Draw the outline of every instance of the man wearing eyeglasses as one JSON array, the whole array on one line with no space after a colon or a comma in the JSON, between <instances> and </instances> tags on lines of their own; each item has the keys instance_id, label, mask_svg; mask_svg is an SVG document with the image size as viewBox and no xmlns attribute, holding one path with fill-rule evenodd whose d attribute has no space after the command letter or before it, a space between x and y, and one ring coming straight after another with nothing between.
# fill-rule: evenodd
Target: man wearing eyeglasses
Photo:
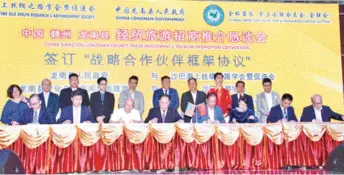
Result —
<instances>
[{"instance_id":1,"label":"man wearing eyeglasses","mask_svg":"<svg viewBox=\"0 0 344 175\"><path fill-rule=\"evenodd\" d=\"M30 96L29 105L30 103L30 108L18 122L19 123L22 125L31 124L55 124L56 122L56 120L50 112L41 106L42 102L38 94L34 94Z\"/></svg>"},{"instance_id":2,"label":"man wearing eyeglasses","mask_svg":"<svg viewBox=\"0 0 344 175\"><path fill-rule=\"evenodd\" d=\"M316 94L311 97L312 105L308 106L303 109L302 115L300 121L303 122L330 122L332 117L334 119L343 121L344 120L344 116L333 111L332 111L330 107L328 106L323 105L322 97L320 95Z\"/></svg>"}]
</instances>

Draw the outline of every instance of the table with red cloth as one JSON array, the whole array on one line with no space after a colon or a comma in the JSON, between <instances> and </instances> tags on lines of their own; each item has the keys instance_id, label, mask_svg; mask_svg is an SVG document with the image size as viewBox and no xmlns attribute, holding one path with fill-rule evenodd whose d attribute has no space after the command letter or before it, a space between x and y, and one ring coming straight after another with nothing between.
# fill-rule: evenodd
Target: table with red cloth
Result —
<instances>
[{"instance_id":1,"label":"table with red cloth","mask_svg":"<svg viewBox=\"0 0 344 175\"><path fill-rule=\"evenodd\" d=\"M63 173L97 171L103 170L108 171L133 170L152 170L181 168L191 168L205 170L249 170L276 169L286 166L324 166L331 151L344 140L344 123L300 123L295 122L291 123L259 124L194 124L186 123L164 124L83 124L75 125L71 124L51 125L0 126L0 148L13 150L18 155L24 166L27 173Z\"/></svg>"}]
</instances>

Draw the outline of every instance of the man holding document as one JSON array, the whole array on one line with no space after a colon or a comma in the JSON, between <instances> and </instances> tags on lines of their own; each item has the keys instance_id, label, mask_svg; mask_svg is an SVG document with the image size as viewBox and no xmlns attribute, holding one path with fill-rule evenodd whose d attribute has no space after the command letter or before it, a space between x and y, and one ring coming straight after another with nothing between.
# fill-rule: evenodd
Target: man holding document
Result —
<instances>
[{"instance_id":1,"label":"man holding document","mask_svg":"<svg viewBox=\"0 0 344 175\"><path fill-rule=\"evenodd\" d=\"M225 121L221 107L220 108L217 104L216 106L217 97L215 93L208 93L206 97L206 103L203 103L196 106L191 104L190 110L186 110L186 114L189 114L190 111L194 111L191 109L197 108L194 117L192 118L192 122L195 123L225 123Z\"/></svg>"},{"instance_id":2,"label":"man holding document","mask_svg":"<svg viewBox=\"0 0 344 175\"><path fill-rule=\"evenodd\" d=\"M205 103L206 97L206 96L205 92L197 90L197 81L195 78L191 78L187 81L188 83L189 91L185 92L182 94L181 103L181 110L183 111L184 115L184 121L188 124L191 120L193 116L195 108L194 105L198 105L204 103ZM192 108L193 106L193 110L191 114L190 112L190 108ZM186 111L188 108L188 113L186 113Z\"/></svg>"}]
</instances>

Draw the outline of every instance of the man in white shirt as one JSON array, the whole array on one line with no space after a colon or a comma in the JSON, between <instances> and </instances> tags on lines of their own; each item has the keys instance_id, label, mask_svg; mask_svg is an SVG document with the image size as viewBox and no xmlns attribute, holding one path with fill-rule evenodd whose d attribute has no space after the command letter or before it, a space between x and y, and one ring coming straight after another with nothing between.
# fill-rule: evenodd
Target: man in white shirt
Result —
<instances>
[{"instance_id":1,"label":"man in white shirt","mask_svg":"<svg viewBox=\"0 0 344 175\"><path fill-rule=\"evenodd\" d=\"M59 111L59 96L51 91L52 85L51 86L51 81L48 79L43 79L41 83L42 87L42 91L39 95L40 98L42 102L42 108L45 108L55 119L56 121L56 117Z\"/></svg>"},{"instance_id":2,"label":"man in white shirt","mask_svg":"<svg viewBox=\"0 0 344 175\"><path fill-rule=\"evenodd\" d=\"M271 108L280 104L280 97L278 93L273 91L272 90L272 81L268 78L264 78L262 82L262 83L264 90L265 91L257 95L256 100L258 110L259 118L259 122L262 123L267 123L267 117L269 116Z\"/></svg>"},{"instance_id":3,"label":"man in white shirt","mask_svg":"<svg viewBox=\"0 0 344 175\"><path fill-rule=\"evenodd\" d=\"M312 105L308 106L303 109L302 115L300 121L303 122L331 122L331 118L342 121L344 120L344 116L335 112L328 106L323 105L322 97L318 94L316 94L312 96L311 101L312 101Z\"/></svg>"},{"instance_id":4,"label":"man in white shirt","mask_svg":"<svg viewBox=\"0 0 344 175\"><path fill-rule=\"evenodd\" d=\"M143 122L141 120L140 114L138 110L134 109L134 101L132 98L128 98L125 103L124 108L121 108L117 110L115 110L111 116L110 121L110 123L139 123Z\"/></svg>"}]
</instances>

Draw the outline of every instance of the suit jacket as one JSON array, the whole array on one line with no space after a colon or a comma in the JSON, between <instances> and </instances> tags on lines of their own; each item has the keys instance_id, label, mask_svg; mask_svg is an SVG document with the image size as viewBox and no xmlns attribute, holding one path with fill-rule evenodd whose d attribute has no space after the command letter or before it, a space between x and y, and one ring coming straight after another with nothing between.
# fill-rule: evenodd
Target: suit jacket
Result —
<instances>
[{"instance_id":1,"label":"suit jacket","mask_svg":"<svg viewBox=\"0 0 344 175\"><path fill-rule=\"evenodd\" d=\"M139 111L142 120L142 115L144 111L144 97L142 93L138 91L135 91L134 94L134 108ZM126 91L122 91L119 96L119 101L118 108L124 108L126 100L129 98L131 98L131 95L129 90L124 90Z\"/></svg>"},{"instance_id":2,"label":"suit jacket","mask_svg":"<svg viewBox=\"0 0 344 175\"><path fill-rule=\"evenodd\" d=\"M100 91L98 91L91 94L90 103L90 107L94 117L96 120L96 117L105 115L104 122L107 123L108 123L112 114L114 110L114 106L115 102L114 94L106 91L104 95L104 101L102 104Z\"/></svg>"},{"instance_id":3,"label":"suit jacket","mask_svg":"<svg viewBox=\"0 0 344 175\"><path fill-rule=\"evenodd\" d=\"M190 103L197 105L200 104L205 103L206 99L206 95L205 92L201 91L197 91L196 98L196 103L194 102L191 91L187 91L182 94L181 103L181 109L185 114L185 111L189 102ZM184 116L184 118L185 120L185 117L189 117L189 118L193 116Z\"/></svg>"},{"instance_id":4,"label":"suit jacket","mask_svg":"<svg viewBox=\"0 0 344 175\"><path fill-rule=\"evenodd\" d=\"M335 112L331 110L332 109L328 106L324 106L323 104L321 112L322 116L323 123L324 122L330 122L331 120L331 118L338 120L342 120L342 115ZM304 107L300 121L303 122L312 122L313 119L316 119L315 112L312 104L311 106Z\"/></svg>"},{"instance_id":5,"label":"suit jacket","mask_svg":"<svg viewBox=\"0 0 344 175\"><path fill-rule=\"evenodd\" d=\"M195 117L192 118L192 122L195 124L197 119L197 123L203 123L203 122L208 120L210 119L209 116L208 106L206 104L206 107L207 115L203 116L200 116L197 110ZM218 120L221 123L225 123L225 122L222 110L219 106L216 105L214 109L214 120Z\"/></svg>"},{"instance_id":6,"label":"suit jacket","mask_svg":"<svg viewBox=\"0 0 344 175\"><path fill-rule=\"evenodd\" d=\"M60 124L67 120L69 120L73 123L74 123L73 118L73 105L66 107L62 109L61 116L57 121L58 124ZM96 121L93 116L90 108L89 108L85 106L81 106L81 110L80 123L82 123L86 121L89 121L93 123L96 123Z\"/></svg>"},{"instance_id":7,"label":"suit jacket","mask_svg":"<svg viewBox=\"0 0 344 175\"><path fill-rule=\"evenodd\" d=\"M59 107L62 109L68 106L70 106L72 105L71 96L72 90L69 86L69 88L62 89L60 93L59 102ZM90 102L89 103L89 98L87 90L81 88L77 88L83 95L83 100L82 105L88 107Z\"/></svg>"},{"instance_id":8,"label":"suit jacket","mask_svg":"<svg viewBox=\"0 0 344 175\"><path fill-rule=\"evenodd\" d=\"M253 110L251 111L255 111L254 106L254 104L252 96L249 95L244 93L244 97L248 100L246 101L247 105L247 108ZM238 107L239 105L239 100L237 92L236 94L231 95L232 101L232 109L234 109Z\"/></svg>"},{"instance_id":9,"label":"suit jacket","mask_svg":"<svg viewBox=\"0 0 344 175\"><path fill-rule=\"evenodd\" d=\"M39 124L56 124L56 118L52 116L52 115L49 110L46 110L46 108L41 107L39 114L38 119ZM34 109L30 109L26 111L23 117L17 122L21 124L21 125L25 125L33 122Z\"/></svg>"},{"instance_id":10,"label":"suit jacket","mask_svg":"<svg viewBox=\"0 0 344 175\"><path fill-rule=\"evenodd\" d=\"M277 105L272 108L271 107L270 113L267 119L267 123L275 123L282 119L283 119L283 112L281 108L281 105ZM293 121L298 121L295 114L294 109L294 108L290 106L290 107L287 108L287 119L288 121L295 120Z\"/></svg>"},{"instance_id":11,"label":"suit jacket","mask_svg":"<svg viewBox=\"0 0 344 175\"><path fill-rule=\"evenodd\" d=\"M270 110L268 106L268 103L266 99L265 92L261 92L263 93L258 94L256 99L257 105L258 110L259 118L267 117L266 113L270 112ZM273 91L271 91L272 101L272 107L273 107L280 104L280 98L278 93Z\"/></svg>"},{"instance_id":12,"label":"suit jacket","mask_svg":"<svg viewBox=\"0 0 344 175\"><path fill-rule=\"evenodd\" d=\"M52 116L56 119L56 117L58 113L59 109L59 96L56 94L52 92L50 92L48 99L48 104L46 108L46 106L43 92L39 94L39 96L42 102L41 106L43 106L41 107L47 109Z\"/></svg>"},{"instance_id":13,"label":"suit jacket","mask_svg":"<svg viewBox=\"0 0 344 175\"><path fill-rule=\"evenodd\" d=\"M169 107L171 107L175 109L178 109L179 105L179 98L177 90L173 88L170 88L168 94L169 95L171 99ZM156 90L155 89L153 96L153 104L154 108L160 107L159 106L159 97L164 94L163 89L161 88Z\"/></svg>"},{"instance_id":14,"label":"suit jacket","mask_svg":"<svg viewBox=\"0 0 344 175\"><path fill-rule=\"evenodd\" d=\"M179 121L177 120L182 120L182 117L181 117L176 109L169 107L166 114L165 123L173 123ZM161 112L160 107L156 107L158 108L152 108L150 109L147 117L144 122L147 123L151 120L155 118L158 118L158 123L163 123L161 115Z\"/></svg>"},{"instance_id":15,"label":"suit jacket","mask_svg":"<svg viewBox=\"0 0 344 175\"><path fill-rule=\"evenodd\" d=\"M222 111L225 115L226 112L228 116L230 113L230 109L229 109L232 105L232 101L230 93L230 91L222 87L220 92L219 89L215 87L216 88L213 88L209 89L208 94L211 93L215 93L217 96L217 101L216 106L217 104L220 108L221 106Z\"/></svg>"}]
</instances>

